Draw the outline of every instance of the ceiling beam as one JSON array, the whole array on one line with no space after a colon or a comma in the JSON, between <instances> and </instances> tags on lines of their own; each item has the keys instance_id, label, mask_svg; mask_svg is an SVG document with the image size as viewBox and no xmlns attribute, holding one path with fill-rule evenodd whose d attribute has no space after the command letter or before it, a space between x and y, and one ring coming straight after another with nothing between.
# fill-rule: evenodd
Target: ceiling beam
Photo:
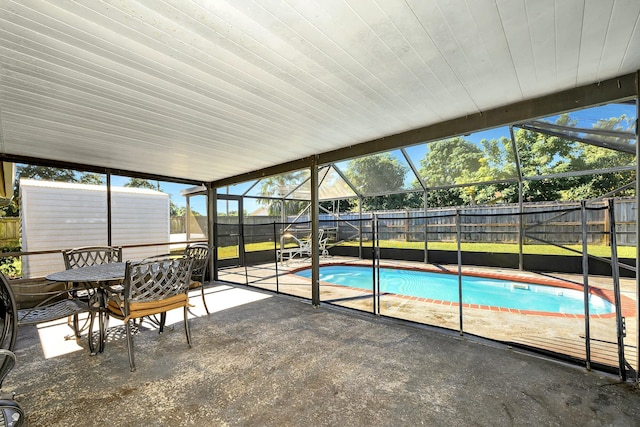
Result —
<instances>
[{"instance_id":1,"label":"ceiling beam","mask_svg":"<svg viewBox=\"0 0 640 427\"><path fill-rule=\"evenodd\" d=\"M324 153L319 155L321 165L379 152L393 150L403 147L447 138L462 135L532 119L584 108L633 97L637 95L636 90L636 74L632 73L605 81L576 88L521 102L428 126Z\"/></svg>"},{"instance_id":2,"label":"ceiling beam","mask_svg":"<svg viewBox=\"0 0 640 427\"><path fill-rule=\"evenodd\" d=\"M188 179L159 175L138 172L84 164L45 159L0 153L0 160L11 162L18 164L20 163L38 166L50 167L64 169L68 169L80 172L85 172L101 174L109 174L119 176L123 176L131 178L137 178L155 181L165 181L175 183L191 185L195 186L204 185L205 183L198 181Z\"/></svg>"},{"instance_id":3,"label":"ceiling beam","mask_svg":"<svg viewBox=\"0 0 640 427\"><path fill-rule=\"evenodd\" d=\"M311 167L312 156L276 165L255 171L237 175L212 182L211 184L214 188L218 188L243 182L254 180L285 173L305 169Z\"/></svg>"},{"instance_id":4,"label":"ceiling beam","mask_svg":"<svg viewBox=\"0 0 640 427\"><path fill-rule=\"evenodd\" d=\"M634 140L636 137L634 132L593 128L589 129L555 124L536 120L526 122L521 125L529 125L534 127L555 130L564 133L569 133L578 134L583 133L629 140ZM515 127L520 127L518 123Z\"/></svg>"},{"instance_id":5,"label":"ceiling beam","mask_svg":"<svg viewBox=\"0 0 640 427\"><path fill-rule=\"evenodd\" d=\"M568 140L617 151L634 155L636 150L635 145L624 145L614 142L605 141L582 137L535 126L530 126L527 124L521 124L513 126L522 129Z\"/></svg>"},{"instance_id":6,"label":"ceiling beam","mask_svg":"<svg viewBox=\"0 0 640 427\"><path fill-rule=\"evenodd\" d=\"M342 148L318 154L319 165L328 164L366 155L393 150L408 146L476 132L501 126L506 126L520 122L622 100L627 100L637 96L636 81L639 73L632 73L603 81L512 104L486 111L458 118ZM212 186L216 188L310 167L312 156L256 171L238 175L212 182Z\"/></svg>"}]
</instances>

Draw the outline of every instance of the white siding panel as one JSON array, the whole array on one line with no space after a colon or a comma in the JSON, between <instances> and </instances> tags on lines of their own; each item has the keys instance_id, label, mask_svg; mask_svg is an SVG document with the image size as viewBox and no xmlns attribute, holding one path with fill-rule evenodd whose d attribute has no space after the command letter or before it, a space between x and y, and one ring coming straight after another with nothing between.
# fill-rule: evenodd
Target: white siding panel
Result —
<instances>
[{"instance_id":1,"label":"white siding panel","mask_svg":"<svg viewBox=\"0 0 640 427\"><path fill-rule=\"evenodd\" d=\"M107 208L106 187L59 183L46 183L42 181L20 180L22 219L22 246L24 251L62 250L75 247L107 244ZM169 194L154 191L112 187L112 239L114 245L169 242L170 238L169 219ZM61 253L29 256L23 259L23 277L42 277L50 273L64 269L64 265ZM124 259L140 259L150 256L169 252L168 244L149 248L133 248L122 251Z\"/></svg>"},{"instance_id":2,"label":"white siding panel","mask_svg":"<svg viewBox=\"0 0 640 427\"><path fill-rule=\"evenodd\" d=\"M159 243L169 241L170 228L169 201L168 195L160 193L142 198L135 194L120 193L113 199L112 208L114 214L112 220L112 239L114 245L124 245L146 243ZM169 252L169 245L138 248L123 249L123 258L128 259L139 259Z\"/></svg>"}]
</instances>

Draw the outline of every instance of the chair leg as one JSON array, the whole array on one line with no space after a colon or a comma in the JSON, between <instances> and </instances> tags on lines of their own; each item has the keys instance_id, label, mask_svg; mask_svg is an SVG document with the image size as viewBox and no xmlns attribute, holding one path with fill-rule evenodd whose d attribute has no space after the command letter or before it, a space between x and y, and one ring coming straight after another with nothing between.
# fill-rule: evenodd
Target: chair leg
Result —
<instances>
[{"instance_id":1,"label":"chair leg","mask_svg":"<svg viewBox=\"0 0 640 427\"><path fill-rule=\"evenodd\" d=\"M80 338L81 336L81 332L79 324L79 316L78 314L74 314L73 317L73 321L72 319L74 333L76 338Z\"/></svg>"},{"instance_id":2,"label":"chair leg","mask_svg":"<svg viewBox=\"0 0 640 427\"><path fill-rule=\"evenodd\" d=\"M188 320L188 306L184 306L184 326L186 334L188 345L190 349L192 346L190 332Z\"/></svg>"},{"instance_id":3,"label":"chair leg","mask_svg":"<svg viewBox=\"0 0 640 427\"><path fill-rule=\"evenodd\" d=\"M109 317L107 313L101 310L98 312L99 320L99 345L98 352L102 353L104 351L109 320Z\"/></svg>"},{"instance_id":4,"label":"chair leg","mask_svg":"<svg viewBox=\"0 0 640 427\"><path fill-rule=\"evenodd\" d=\"M69 335L65 337L65 340L76 339L81 338L81 334L84 329L88 326L89 320L85 320L83 326L80 326L80 320L78 314L71 315L73 316L68 317L67 322L73 330L73 335Z\"/></svg>"},{"instance_id":5,"label":"chair leg","mask_svg":"<svg viewBox=\"0 0 640 427\"><path fill-rule=\"evenodd\" d=\"M209 315L210 313L207 306L205 296L204 288L204 284L202 285L201 286L201 291L203 303L207 314Z\"/></svg>"},{"instance_id":6,"label":"chair leg","mask_svg":"<svg viewBox=\"0 0 640 427\"><path fill-rule=\"evenodd\" d=\"M126 323L126 332L128 348L129 361L130 365L130 371L133 372L136 370L135 365L133 350L133 341L130 321L129 319Z\"/></svg>"},{"instance_id":7,"label":"chair leg","mask_svg":"<svg viewBox=\"0 0 640 427\"><path fill-rule=\"evenodd\" d=\"M93 330L96 314L95 312L91 311L89 314L90 317L88 333L88 342L90 353L92 356L97 354L96 350L95 352L95 347L93 337ZM99 328L101 329L100 323L101 325L100 313L98 313L99 321ZM102 345L99 341L98 346ZM99 339L101 342L101 337ZM98 334L101 336L101 333Z\"/></svg>"},{"instance_id":8,"label":"chair leg","mask_svg":"<svg viewBox=\"0 0 640 427\"><path fill-rule=\"evenodd\" d=\"M166 321L166 316L167 316L166 312L162 312L161 314L160 312L159 330L159 334L162 334L164 330L164 328Z\"/></svg>"}]
</instances>

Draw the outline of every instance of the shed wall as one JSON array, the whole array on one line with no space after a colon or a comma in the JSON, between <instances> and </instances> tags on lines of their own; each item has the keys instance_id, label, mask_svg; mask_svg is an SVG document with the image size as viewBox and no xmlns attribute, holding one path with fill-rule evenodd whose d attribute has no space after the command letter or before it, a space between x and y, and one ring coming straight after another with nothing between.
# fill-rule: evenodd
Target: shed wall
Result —
<instances>
[{"instance_id":1,"label":"shed wall","mask_svg":"<svg viewBox=\"0 0 640 427\"><path fill-rule=\"evenodd\" d=\"M29 252L51 250L60 250L84 246L107 245L107 198L105 186L52 183L48 185L40 181L20 180L21 202L22 249ZM133 244L166 242L170 241L169 230L169 194L155 191L141 191L120 187L112 187L112 244L117 246ZM24 256L22 262L23 278L44 277L49 273L65 269L61 253ZM123 254L124 259L137 259L168 252L169 245L124 249Z\"/></svg>"}]
</instances>

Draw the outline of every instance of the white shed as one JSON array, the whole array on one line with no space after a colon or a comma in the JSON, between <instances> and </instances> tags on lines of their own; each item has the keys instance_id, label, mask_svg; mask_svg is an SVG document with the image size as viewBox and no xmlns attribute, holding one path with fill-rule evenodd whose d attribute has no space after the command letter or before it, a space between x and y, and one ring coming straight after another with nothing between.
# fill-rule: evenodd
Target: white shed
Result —
<instances>
[{"instance_id":1,"label":"white shed","mask_svg":"<svg viewBox=\"0 0 640 427\"><path fill-rule=\"evenodd\" d=\"M107 186L23 179L20 182L20 193L22 236L22 250L30 252L65 249L84 246L107 245ZM129 187L111 187L112 233L112 244L118 246L136 244L170 242L170 230L169 194L154 190ZM22 262L23 278L42 277L50 273L65 269L61 253L24 256ZM141 259L146 257L169 252L169 245L123 249L123 259Z\"/></svg>"}]
</instances>

